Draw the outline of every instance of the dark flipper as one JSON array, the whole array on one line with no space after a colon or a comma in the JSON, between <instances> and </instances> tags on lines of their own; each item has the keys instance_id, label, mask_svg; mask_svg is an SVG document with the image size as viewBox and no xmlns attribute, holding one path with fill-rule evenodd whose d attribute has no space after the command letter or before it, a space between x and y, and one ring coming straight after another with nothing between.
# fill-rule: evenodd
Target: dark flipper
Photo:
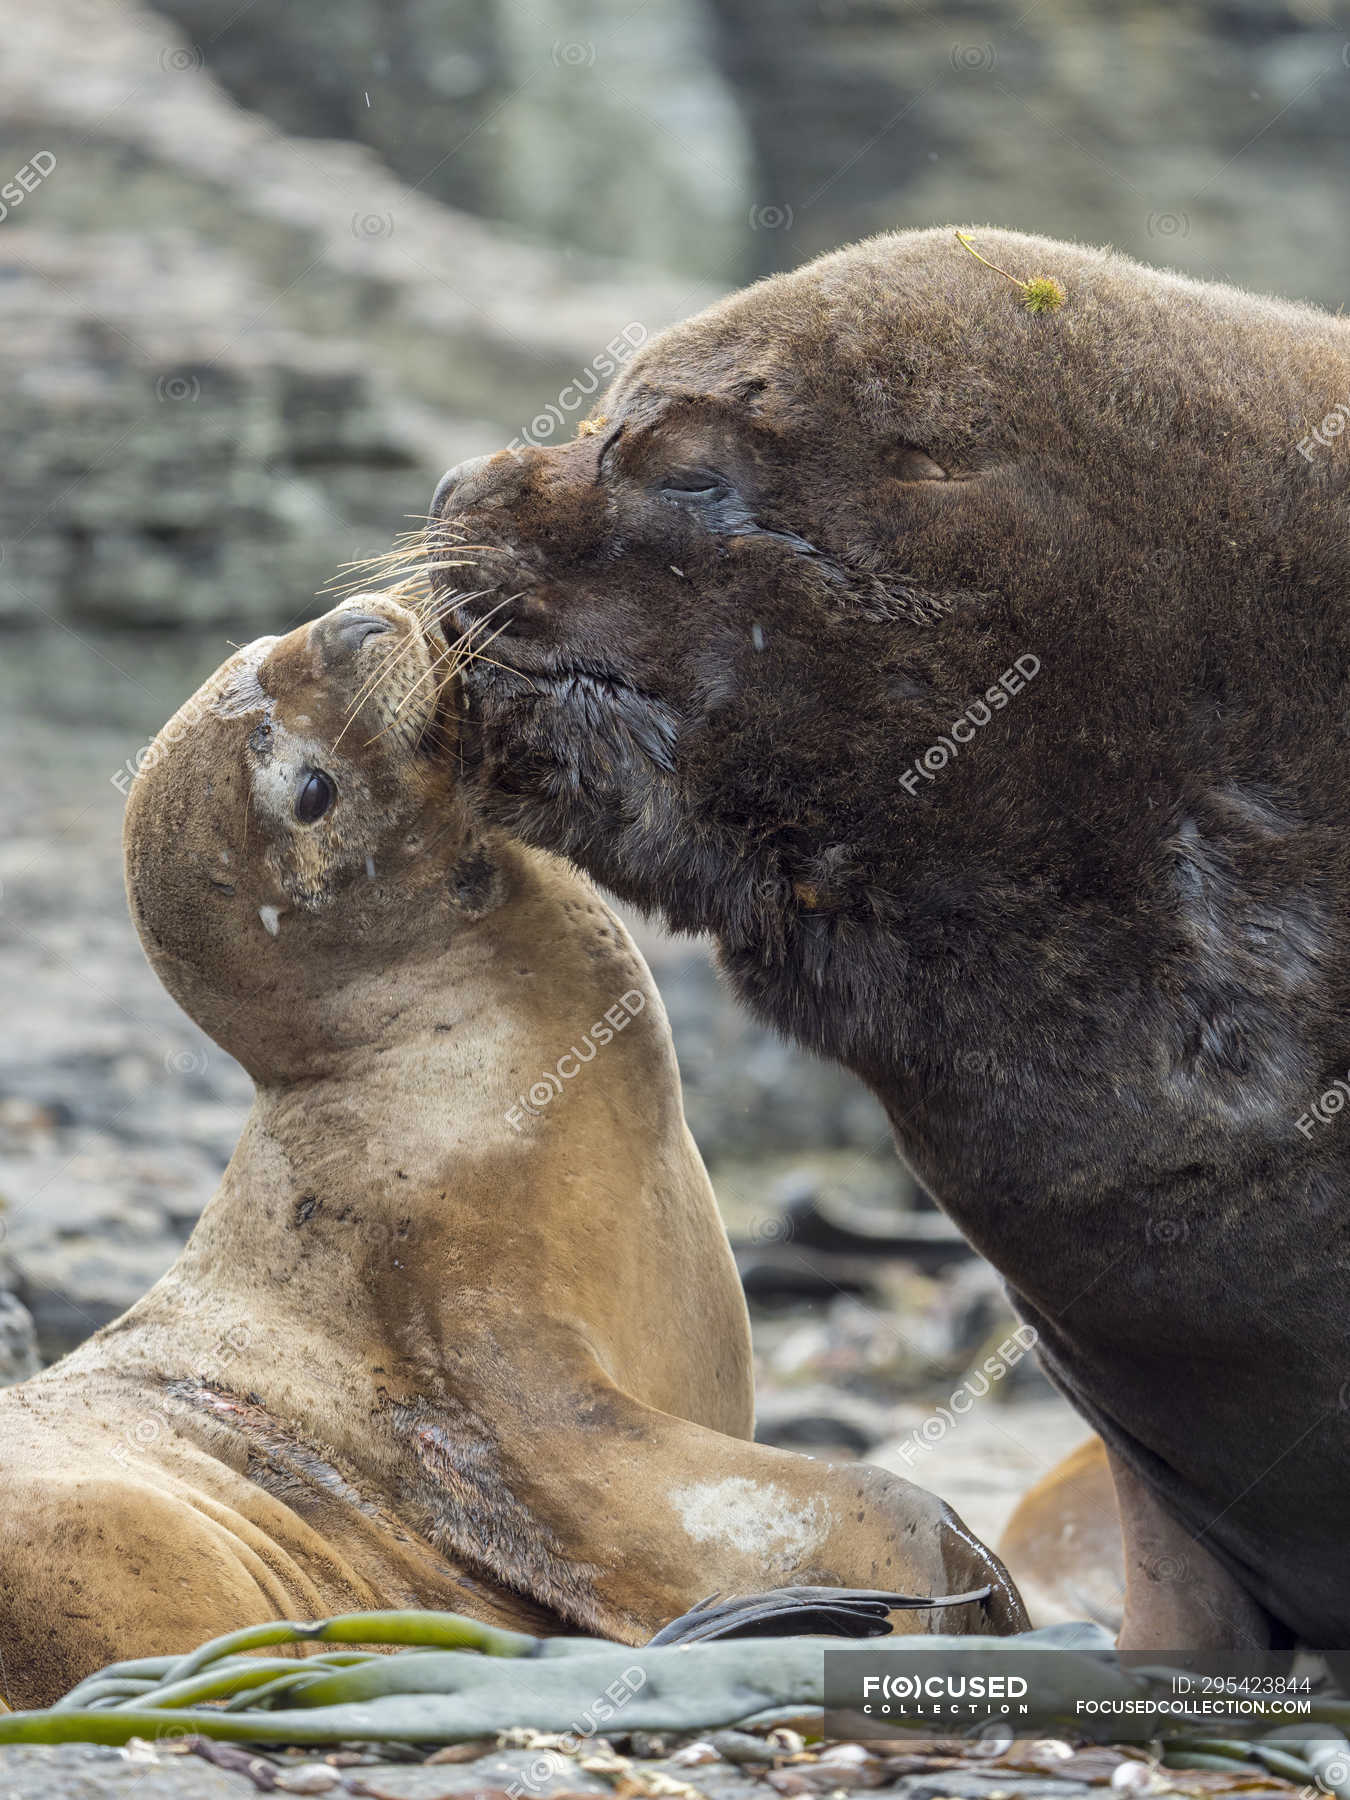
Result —
<instances>
[{"instance_id":1,"label":"dark flipper","mask_svg":"<svg viewBox=\"0 0 1350 1800\"><path fill-rule=\"evenodd\" d=\"M662 1627L649 1641L653 1646L731 1638L812 1635L859 1638L887 1635L892 1629L887 1617L888 1611L950 1607L986 1599L992 1590L987 1587L956 1595L922 1597L876 1590L800 1586L720 1600L716 1594Z\"/></svg>"}]
</instances>

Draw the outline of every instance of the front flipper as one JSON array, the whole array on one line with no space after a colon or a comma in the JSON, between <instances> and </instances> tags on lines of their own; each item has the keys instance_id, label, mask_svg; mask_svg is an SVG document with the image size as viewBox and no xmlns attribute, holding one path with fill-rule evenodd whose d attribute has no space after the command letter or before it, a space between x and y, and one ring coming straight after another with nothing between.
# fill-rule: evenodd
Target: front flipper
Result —
<instances>
[{"instance_id":1,"label":"front flipper","mask_svg":"<svg viewBox=\"0 0 1350 1800\"><path fill-rule=\"evenodd\" d=\"M649 1641L652 1646L727 1639L799 1635L819 1635L859 1639L891 1634L893 1628L887 1614L896 1610L928 1610L986 1601L992 1593L988 1586L961 1594L925 1597L874 1590L798 1586L720 1601L715 1595L661 1628Z\"/></svg>"},{"instance_id":2,"label":"front flipper","mask_svg":"<svg viewBox=\"0 0 1350 1800\"><path fill-rule=\"evenodd\" d=\"M422 1412L415 1433L415 1457L431 1480L419 1487L437 1544L546 1606L584 1632L640 1645L710 1594L757 1596L782 1588L848 1589L940 1599L979 1590L981 1597L898 1614L899 1632L1006 1633L1027 1628L1024 1608L1002 1564L935 1495L896 1476L862 1464L834 1464L719 1433L646 1406L614 1384L574 1329L535 1321L530 1340L490 1345L470 1361L463 1357L454 1415L441 1403Z\"/></svg>"}]
</instances>

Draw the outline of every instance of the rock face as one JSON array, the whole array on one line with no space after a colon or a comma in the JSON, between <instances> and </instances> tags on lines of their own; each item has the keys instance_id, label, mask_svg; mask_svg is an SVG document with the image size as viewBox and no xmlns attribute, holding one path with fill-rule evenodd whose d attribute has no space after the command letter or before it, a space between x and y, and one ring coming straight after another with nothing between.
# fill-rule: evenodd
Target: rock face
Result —
<instances>
[{"instance_id":1,"label":"rock face","mask_svg":"<svg viewBox=\"0 0 1350 1800\"><path fill-rule=\"evenodd\" d=\"M35 1326L31 1315L12 1293L0 1289L0 1387L12 1385L38 1372L41 1366L37 1345Z\"/></svg>"},{"instance_id":2,"label":"rock face","mask_svg":"<svg viewBox=\"0 0 1350 1800\"><path fill-rule=\"evenodd\" d=\"M0 45L0 273L1 625L42 620L157 623L276 620L303 608L340 562L379 550L422 504L446 463L519 436L551 441L576 423L575 383L592 390L607 344L622 358L658 328L726 287L875 230L977 216L1121 248L1198 274L1340 303L1350 282L1350 240L1325 225L1340 214L1350 55L1330 18L1286 0L1135 1L1108 14L1074 0L973 0L956 14L936 0L675 0L634 8L628 0L365 0L220 10L211 0L170 0L156 13L122 0L50 0L14 13Z\"/></svg>"},{"instance_id":3,"label":"rock face","mask_svg":"<svg viewBox=\"0 0 1350 1800\"><path fill-rule=\"evenodd\" d=\"M634 9L628 0L336 0L332 6L247 7L222 23L212 0L165 0L192 49L242 103L302 135L345 137L372 147L399 175L457 206L522 225L554 242L701 273L730 286L880 229L971 219L1101 243L1199 275L1341 303L1350 275L1350 247L1335 230L1347 132L1345 34L1330 9L1287 0L1199 0L1185 7L1135 0L1108 10L1076 0L972 0L955 10L943 0L686 0Z\"/></svg>"},{"instance_id":4,"label":"rock face","mask_svg":"<svg viewBox=\"0 0 1350 1800\"><path fill-rule=\"evenodd\" d=\"M370 147L401 177L431 196L593 254L625 256L643 264L717 278L741 265L749 190L749 145L742 113L716 62L713 24L701 0L672 0L636 9L629 0L453 0L446 6L411 0L347 0L335 8L307 5L240 10L223 21L215 0L168 0L158 9L181 26L192 50L243 105L306 137L350 139Z\"/></svg>"},{"instance_id":5,"label":"rock face","mask_svg":"<svg viewBox=\"0 0 1350 1800\"><path fill-rule=\"evenodd\" d=\"M6 390L6 479L0 499L0 538L6 546L0 589L4 623L25 623L46 612L76 623L106 617L146 626L210 620L227 624L301 612L345 546L380 547L411 494L425 491L435 456L351 347L268 326L236 338L238 320L266 314L269 295L239 258L170 231L149 242L119 235L68 236L37 225L0 243L0 353Z\"/></svg>"},{"instance_id":6,"label":"rock face","mask_svg":"<svg viewBox=\"0 0 1350 1800\"><path fill-rule=\"evenodd\" d=\"M19 197L0 222L0 378L10 398L0 425L7 474L0 510L0 621L271 622L300 613L341 561L380 551L426 500L446 463L515 436L611 343L622 361L650 332L709 297L704 289L531 247L404 186L370 153L349 145L294 142L223 95L168 21L109 0L55 0L14 20L0 42L0 171L19 173ZM547 434L570 430L574 419L559 407L541 420Z\"/></svg>"},{"instance_id":7,"label":"rock face","mask_svg":"<svg viewBox=\"0 0 1350 1800\"><path fill-rule=\"evenodd\" d=\"M1193 275L1340 305L1350 284L1350 241L1326 223L1341 216L1350 87L1344 20L1297 0L1199 0L1181 7L1145 0L1104 8L1075 0L971 0L959 7L930 0L709 0L720 25L721 63L746 110L758 160L751 211L754 272L787 267L862 235L909 226L986 221L1059 238L1101 243Z\"/></svg>"}]
</instances>

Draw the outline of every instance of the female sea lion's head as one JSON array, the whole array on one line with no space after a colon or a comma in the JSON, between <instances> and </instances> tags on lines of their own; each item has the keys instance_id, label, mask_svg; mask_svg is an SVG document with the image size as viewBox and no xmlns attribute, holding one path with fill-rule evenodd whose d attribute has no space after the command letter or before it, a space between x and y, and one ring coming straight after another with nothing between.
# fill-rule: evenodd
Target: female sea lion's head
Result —
<instances>
[{"instance_id":1,"label":"female sea lion's head","mask_svg":"<svg viewBox=\"0 0 1350 1800\"><path fill-rule=\"evenodd\" d=\"M469 753L483 764L494 817L531 842L568 854L625 897L736 941L777 939L804 914L869 921L906 884L923 879L940 813L944 870L1005 867L1009 844L1093 827L1105 792L1157 766L1146 737L1171 715L1187 730L1185 683L1213 674L1251 606L1276 605L1297 561L1302 582L1344 578L1344 457L1313 468L1295 446L1350 378L1350 329L1328 316L1144 268L1114 254L992 231L975 232L976 248L1014 274L1053 276L1068 294L1058 311L1030 313L1021 290L940 230L876 239L751 288L654 340L624 369L588 430L566 446L510 449L450 471L433 502L433 540L472 562L456 599L461 623L493 649L469 674ZM1137 849L1107 826L1096 853L1129 859ZM931 747L956 743L936 784ZM1035 670L1034 699L1017 696Z\"/></svg>"},{"instance_id":2,"label":"female sea lion's head","mask_svg":"<svg viewBox=\"0 0 1350 1800\"><path fill-rule=\"evenodd\" d=\"M459 789L453 718L439 670L445 647L427 639L412 611L387 595L367 594L284 636L258 639L225 662L159 732L132 787L123 828L127 885L133 917L151 963L177 1001L251 1070L272 1072L321 1038L347 1032L339 997L352 983L379 984L398 962L436 953L455 921L490 904L492 880Z\"/></svg>"}]
</instances>

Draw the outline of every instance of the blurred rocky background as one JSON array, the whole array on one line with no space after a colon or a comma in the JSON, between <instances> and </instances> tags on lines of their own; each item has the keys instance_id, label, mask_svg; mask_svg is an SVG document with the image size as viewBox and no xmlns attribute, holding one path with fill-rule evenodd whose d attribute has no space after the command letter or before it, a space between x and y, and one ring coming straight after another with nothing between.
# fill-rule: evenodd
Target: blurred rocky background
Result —
<instances>
[{"instance_id":1,"label":"blurred rocky background","mask_svg":"<svg viewBox=\"0 0 1350 1800\"><path fill-rule=\"evenodd\" d=\"M1350 286L1350 240L1343 228L1350 121L1350 16L1341 0L963 0L291 0L284 6L169 0L156 11L115 0L0 3L0 726L0 965L9 1025L0 1042L0 1379L18 1379L124 1308L166 1267L218 1178L248 1103L244 1076L175 1010L144 967L120 895L119 817L138 748L235 642L302 618L339 565L380 550L422 512L444 465L512 438L569 435L603 364L726 289L867 232L902 226L985 221L1099 242L1196 274L1341 305ZM691 1122L719 1187L756 1315L764 1434L809 1450L880 1457L951 1496L976 1529L995 1536L1015 1492L1082 1434L1025 1358L954 1431L932 1429L950 1393L1013 1327L993 1276L965 1250L896 1163L880 1111L856 1085L760 1034L723 996L703 948L642 930L677 1032Z\"/></svg>"}]
</instances>

